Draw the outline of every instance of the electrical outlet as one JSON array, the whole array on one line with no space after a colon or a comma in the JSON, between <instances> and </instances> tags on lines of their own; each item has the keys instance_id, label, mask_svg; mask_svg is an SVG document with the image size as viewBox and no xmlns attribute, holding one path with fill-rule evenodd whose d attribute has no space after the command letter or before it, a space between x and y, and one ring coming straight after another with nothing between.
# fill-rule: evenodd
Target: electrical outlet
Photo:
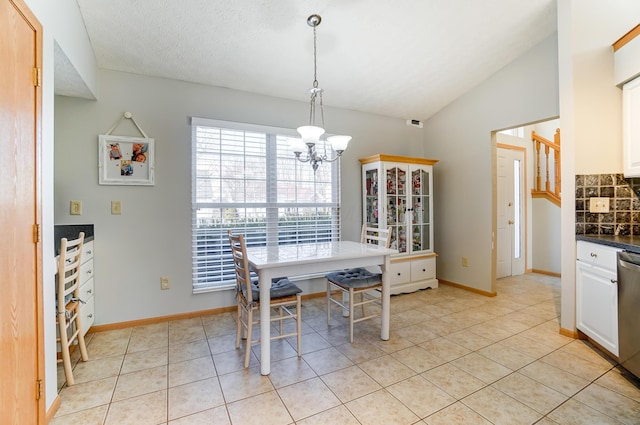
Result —
<instances>
[{"instance_id":1,"label":"electrical outlet","mask_svg":"<svg viewBox=\"0 0 640 425\"><path fill-rule=\"evenodd\" d=\"M462 267L469 267L469 265L468 258L466 257L462 257Z\"/></svg>"},{"instance_id":2,"label":"electrical outlet","mask_svg":"<svg viewBox=\"0 0 640 425\"><path fill-rule=\"evenodd\" d=\"M114 215L118 215L122 214L122 212L121 201L117 200L118 201L111 201L111 214Z\"/></svg>"},{"instance_id":3,"label":"electrical outlet","mask_svg":"<svg viewBox=\"0 0 640 425\"><path fill-rule=\"evenodd\" d=\"M609 206L609 198L603 197L591 197L589 200L589 212L596 213L608 213L610 209Z\"/></svg>"},{"instance_id":4,"label":"electrical outlet","mask_svg":"<svg viewBox=\"0 0 640 425\"><path fill-rule=\"evenodd\" d=\"M170 282L169 277L161 277L160 280L160 284L161 290L166 290L170 289Z\"/></svg>"},{"instance_id":5,"label":"electrical outlet","mask_svg":"<svg viewBox=\"0 0 640 425\"><path fill-rule=\"evenodd\" d=\"M82 202L79 200L71 200L70 203L70 214L73 215L81 215L82 213Z\"/></svg>"}]
</instances>

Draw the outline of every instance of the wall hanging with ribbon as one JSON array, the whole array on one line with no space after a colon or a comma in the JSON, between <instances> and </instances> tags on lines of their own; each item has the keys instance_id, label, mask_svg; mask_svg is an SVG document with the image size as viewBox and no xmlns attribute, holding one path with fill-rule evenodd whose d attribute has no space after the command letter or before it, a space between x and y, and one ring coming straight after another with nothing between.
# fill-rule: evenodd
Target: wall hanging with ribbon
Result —
<instances>
[{"instance_id":1,"label":"wall hanging with ribbon","mask_svg":"<svg viewBox=\"0 0 640 425\"><path fill-rule=\"evenodd\" d=\"M99 184L104 185L154 185L154 173L155 169L154 162L154 139L148 137L135 120L130 112L125 112L106 134L99 136ZM139 131L143 137L116 136L111 134L124 119L130 119Z\"/></svg>"}]
</instances>

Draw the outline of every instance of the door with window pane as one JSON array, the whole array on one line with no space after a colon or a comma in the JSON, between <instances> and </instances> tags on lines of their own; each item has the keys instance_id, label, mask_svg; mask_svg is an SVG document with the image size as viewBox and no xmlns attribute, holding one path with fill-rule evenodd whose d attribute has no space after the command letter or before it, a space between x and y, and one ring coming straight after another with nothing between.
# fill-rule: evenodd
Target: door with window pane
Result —
<instances>
[{"instance_id":1,"label":"door with window pane","mask_svg":"<svg viewBox=\"0 0 640 425\"><path fill-rule=\"evenodd\" d=\"M411 247L411 252L431 251L432 232L432 228L431 224L432 220L431 201L431 180L430 176L431 168L419 166L411 166L411 180L410 184L411 190L411 236L412 240Z\"/></svg>"},{"instance_id":2,"label":"door with window pane","mask_svg":"<svg viewBox=\"0 0 640 425\"><path fill-rule=\"evenodd\" d=\"M407 225L407 212L408 200L407 185L408 165L390 164L385 169L386 213L386 222L387 226L391 227L391 247L397 249L401 253L406 253L411 248L408 242Z\"/></svg>"},{"instance_id":3,"label":"door with window pane","mask_svg":"<svg viewBox=\"0 0 640 425\"><path fill-rule=\"evenodd\" d=\"M496 268L496 278L519 275L524 274L525 267L524 242L524 151L516 148L511 149L502 147L497 149L497 225Z\"/></svg>"}]
</instances>

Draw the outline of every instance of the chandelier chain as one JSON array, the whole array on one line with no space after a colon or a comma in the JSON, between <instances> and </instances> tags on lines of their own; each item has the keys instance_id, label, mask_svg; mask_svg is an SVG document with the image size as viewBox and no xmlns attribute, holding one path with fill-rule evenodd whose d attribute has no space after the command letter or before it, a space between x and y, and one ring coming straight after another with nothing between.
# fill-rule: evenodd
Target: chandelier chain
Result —
<instances>
[{"instance_id":1,"label":"chandelier chain","mask_svg":"<svg viewBox=\"0 0 640 425\"><path fill-rule=\"evenodd\" d=\"M313 88L317 88L318 86L317 73L317 35L316 26L314 26L313 29L314 41L314 49L313 53L314 59L314 77Z\"/></svg>"}]
</instances>

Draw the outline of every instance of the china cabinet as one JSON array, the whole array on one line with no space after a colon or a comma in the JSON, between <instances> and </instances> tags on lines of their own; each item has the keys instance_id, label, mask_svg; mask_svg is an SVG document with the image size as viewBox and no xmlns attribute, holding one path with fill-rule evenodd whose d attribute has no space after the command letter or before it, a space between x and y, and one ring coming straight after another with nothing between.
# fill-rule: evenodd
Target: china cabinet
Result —
<instances>
[{"instance_id":1,"label":"china cabinet","mask_svg":"<svg viewBox=\"0 0 640 425\"><path fill-rule=\"evenodd\" d=\"M363 198L363 221L366 225L376 227L391 227L391 248L396 249L400 252L391 257L391 294L405 293L427 288L437 288L438 284L436 277L436 256L433 246L433 166L438 160L379 154L359 159L362 166Z\"/></svg>"}]
</instances>

